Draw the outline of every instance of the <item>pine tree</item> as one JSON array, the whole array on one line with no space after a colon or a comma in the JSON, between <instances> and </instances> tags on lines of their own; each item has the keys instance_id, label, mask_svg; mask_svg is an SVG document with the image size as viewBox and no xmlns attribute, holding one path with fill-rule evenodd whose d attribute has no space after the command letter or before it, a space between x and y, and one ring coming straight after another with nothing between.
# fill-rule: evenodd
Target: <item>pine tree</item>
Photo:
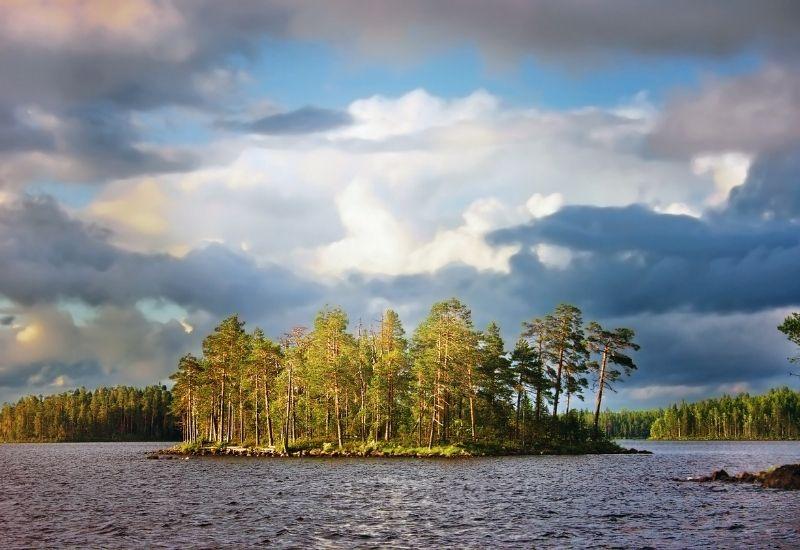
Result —
<instances>
[{"instance_id":1,"label":"pine tree","mask_svg":"<svg viewBox=\"0 0 800 550\"><path fill-rule=\"evenodd\" d=\"M588 325L588 346L591 351L600 355L600 361L590 363L591 369L595 372L597 388L595 408L593 423L595 435L599 435L599 418L604 389L608 388L614 392L612 384L620 379L623 375L629 376L637 367L631 358L626 354L627 350L639 350L640 346L632 341L635 335L633 330L628 328L617 328L609 331L605 329L597 322L593 322Z\"/></svg>"}]
</instances>

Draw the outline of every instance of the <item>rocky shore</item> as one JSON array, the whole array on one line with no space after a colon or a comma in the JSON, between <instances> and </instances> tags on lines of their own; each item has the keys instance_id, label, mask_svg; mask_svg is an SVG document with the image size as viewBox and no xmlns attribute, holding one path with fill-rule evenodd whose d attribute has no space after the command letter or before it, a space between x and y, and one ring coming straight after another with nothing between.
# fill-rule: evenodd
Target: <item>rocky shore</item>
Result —
<instances>
[{"instance_id":1,"label":"rocky shore","mask_svg":"<svg viewBox=\"0 0 800 550\"><path fill-rule=\"evenodd\" d=\"M677 478L674 480L682 482L696 482L757 483L766 488L772 488L790 490L800 490L800 464L792 464L756 473L742 472L733 476L729 474L724 470L718 470L707 476L683 478Z\"/></svg>"}]
</instances>

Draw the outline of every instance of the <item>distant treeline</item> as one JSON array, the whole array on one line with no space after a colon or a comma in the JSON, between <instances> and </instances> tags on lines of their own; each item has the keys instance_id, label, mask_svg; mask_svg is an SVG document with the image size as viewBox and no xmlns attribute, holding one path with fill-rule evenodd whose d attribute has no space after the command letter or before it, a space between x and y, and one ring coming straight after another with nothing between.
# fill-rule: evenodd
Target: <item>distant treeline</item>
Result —
<instances>
[{"instance_id":1,"label":"distant treeline","mask_svg":"<svg viewBox=\"0 0 800 550\"><path fill-rule=\"evenodd\" d=\"M783 440L800 439L800 392L783 387L771 390L766 394L754 396L744 393L734 397L726 395L693 403L682 402L662 409L628 411L622 410L617 412L607 411L600 414L600 425L609 438L649 438L663 440Z\"/></svg>"},{"instance_id":2,"label":"distant treeline","mask_svg":"<svg viewBox=\"0 0 800 550\"><path fill-rule=\"evenodd\" d=\"M650 437L654 439L675 440L685 439L718 440L780 440L800 438L800 392L794 391L785 386L754 397L744 393L735 397L725 396L689 404L685 402L666 408L651 426Z\"/></svg>"},{"instance_id":3,"label":"distant treeline","mask_svg":"<svg viewBox=\"0 0 800 550\"><path fill-rule=\"evenodd\" d=\"M172 414L172 393L164 386L149 386L143 389L123 386L110 388L102 387L90 392L84 388L49 396L25 396L15 404L5 404L0 411L0 442L117 441L140 440L174 440L180 438L180 432L176 427Z\"/></svg>"},{"instance_id":4,"label":"distant treeline","mask_svg":"<svg viewBox=\"0 0 800 550\"><path fill-rule=\"evenodd\" d=\"M623 409L619 411L611 411L607 410L601 413L599 423L600 427L610 439L646 439L650 437L651 427L654 421L663 414L663 410L659 409L645 410L629 410Z\"/></svg>"}]
</instances>

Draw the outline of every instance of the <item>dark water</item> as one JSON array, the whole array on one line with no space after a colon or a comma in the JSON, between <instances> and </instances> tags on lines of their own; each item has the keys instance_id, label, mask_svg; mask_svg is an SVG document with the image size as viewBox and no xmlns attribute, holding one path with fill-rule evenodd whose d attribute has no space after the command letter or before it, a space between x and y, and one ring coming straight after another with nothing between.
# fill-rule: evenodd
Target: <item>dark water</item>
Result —
<instances>
[{"instance_id":1,"label":"dark water","mask_svg":"<svg viewBox=\"0 0 800 550\"><path fill-rule=\"evenodd\" d=\"M457 460L382 459L279 459L207 458L187 460L145 460L145 452L164 444L53 444L0 446L0 547L254 547L258 546L377 547L707 547L800 548L800 493L766 490L748 485L694 484L670 482L670 477L704 474L721 467L731 472L760 470L773 465L800 462L800 443L635 443L636 447L652 449L656 455L556 457L517 457Z\"/></svg>"}]
</instances>

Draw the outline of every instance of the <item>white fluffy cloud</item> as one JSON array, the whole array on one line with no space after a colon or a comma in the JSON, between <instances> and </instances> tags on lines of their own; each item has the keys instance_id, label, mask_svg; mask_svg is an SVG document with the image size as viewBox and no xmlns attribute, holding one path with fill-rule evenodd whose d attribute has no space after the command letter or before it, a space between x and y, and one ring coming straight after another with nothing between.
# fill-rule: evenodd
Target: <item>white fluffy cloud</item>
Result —
<instances>
[{"instance_id":1,"label":"white fluffy cloud","mask_svg":"<svg viewBox=\"0 0 800 550\"><path fill-rule=\"evenodd\" d=\"M506 272L515 248L489 245L484 236L490 231L547 216L567 204L618 205L641 202L676 212L700 212L719 189L719 164L653 158L639 153L653 121L652 108L642 108L642 97L610 110L590 108L564 112L504 106L497 98L481 90L460 99L442 99L419 89L395 98L377 96L355 101L348 108L353 124L312 135L288 136L225 136L209 147L220 164L189 172L120 180L107 186L82 215L114 228L116 243L138 250L159 250L179 255L206 242L222 242L262 260L282 263L297 271L328 276L354 271L389 275L433 272L454 262L485 270ZM541 250L542 261L563 269L570 261L563 251Z\"/></svg>"}]
</instances>

